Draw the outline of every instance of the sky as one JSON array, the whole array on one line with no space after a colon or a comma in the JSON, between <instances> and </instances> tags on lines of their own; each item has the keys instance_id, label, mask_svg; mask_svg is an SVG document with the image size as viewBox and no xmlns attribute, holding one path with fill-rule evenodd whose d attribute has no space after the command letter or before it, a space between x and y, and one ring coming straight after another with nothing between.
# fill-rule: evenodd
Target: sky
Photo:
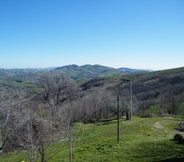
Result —
<instances>
[{"instance_id":1,"label":"sky","mask_svg":"<svg viewBox=\"0 0 184 162\"><path fill-rule=\"evenodd\" d=\"M180 67L184 66L184 0L0 0L0 68L10 69L11 68L37 68L58 67L73 64L81 65L90 64L92 65L97 64L115 68L126 67L130 68L160 70Z\"/></svg>"}]
</instances>

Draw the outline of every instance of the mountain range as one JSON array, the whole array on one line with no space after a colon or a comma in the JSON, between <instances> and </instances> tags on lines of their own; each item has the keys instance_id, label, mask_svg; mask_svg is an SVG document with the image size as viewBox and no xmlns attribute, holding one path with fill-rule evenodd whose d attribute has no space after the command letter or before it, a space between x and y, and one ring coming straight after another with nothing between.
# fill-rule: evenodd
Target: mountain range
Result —
<instances>
[{"instance_id":1,"label":"mountain range","mask_svg":"<svg viewBox=\"0 0 184 162\"><path fill-rule=\"evenodd\" d=\"M20 80L27 80L31 81L34 77L34 79L38 77L41 74L46 71L60 71L64 73L64 75L65 75L74 79L75 80L86 79L90 79L96 77L101 77L112 76L120 74L140 73L144 73L149 72L148 70L144 70L127 68L117 68L117 69L105 66L99 65L85 65L81 66L75 65L68 65L66 66L56 67L40 69L41 68L29 69L31 68L21 69L0 69L0 78L4 78Z\"/></svg>"}]
</instances>

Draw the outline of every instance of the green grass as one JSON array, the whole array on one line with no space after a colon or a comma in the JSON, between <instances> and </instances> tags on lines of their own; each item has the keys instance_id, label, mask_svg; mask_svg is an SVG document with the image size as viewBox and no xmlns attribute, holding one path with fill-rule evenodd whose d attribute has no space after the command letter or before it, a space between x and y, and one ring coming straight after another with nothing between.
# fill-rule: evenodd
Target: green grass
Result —
<instances>
[{"instance_id":1,"label":"green grass","mask_svg":"<svg viewBox=\"0 0 184 162\"><path fill-rule=\"evenodd\" d=\"M76 162L133 162L131 161L140 162L138 161L145 162L162 161L171 159L174 161L184 160L184 145L177 144L172 140L175 134L180 132L175 131L174 129L181 120L176 118L143 118L133 117L133 120L129 121L125 121L124 119L121 119L120 128L120 141L121 142L117 143L116 138L116 127L117 125L116 120L106 121L101 122L93 124L87 124L83 125L83 137L74 143L73 144L73 161ZM48 149L48 154L51 155L56 149L60 147L61 151L51 158L49 162L69 162L69 152L68 145L64 143L58 142ZM22 152L21 154L16 154L9 156L4 156L0 161L3 162L17 162L23 160L28 161Z\"/></svg>"},{"instance_id":2,"label":"green grass","mask_svg":"<svg viewBox=\"0 0 184 162\"><path fill-rule=\"evenodd\" d=\"M1 84L4 85L2 84L6 85L10 85L20 88L27 88L32 89L32 94L30 95L33 95L42 91L43 89L38 87L36 84L32 83L21 82L13 81L0 80L0 86Z\"/></svg>"},{"instance_id":3,"label":"green grass","mask_svg":"<svg viewBox=\"0 0 184 162\"><path fill-rule=\"evenodd\" d=\"M31 87L36 88L36 84L28 83L23 82L11 81L0 80L0 83L3 84L12 85L22 88L27 87Z\"/></svg>"},{"instance_id":4,"label":"green grass","mask_svg":"<svg viewBox=\"0 0 184 162\"><path fill-rule=\"evenodd\" d=\"M168 75L180 73L184 72L184 67L180 67L178 68L168 69L159 71L156 73L161 74Z\"/></svg>"}]
</instances>

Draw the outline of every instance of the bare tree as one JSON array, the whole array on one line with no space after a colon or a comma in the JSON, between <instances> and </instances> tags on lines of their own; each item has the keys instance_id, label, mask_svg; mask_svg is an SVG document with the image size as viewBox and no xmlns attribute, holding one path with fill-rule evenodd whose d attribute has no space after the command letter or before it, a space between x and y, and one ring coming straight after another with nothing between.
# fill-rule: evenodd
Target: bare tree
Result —
<instances>
[{"instance_id":1,"label":"bare tree","mask_svg":"<svg viewBox=\"0 0 184 162\"><path fill-rule=\"evenodd\" d=\"M72 152L72 146L71 144L73 140L72 133L74 124L78 119L75 117L80 118L76 115L76 110L71 109L71 105L69 106L68 106L71 101L71 104L73 100L77 97L76 93L77 89L74 83L71 79L67 78L61 73L56 73L50 74L52 73L47 73L42 76L41 77L39 81L40 85L43 89L44 90L43 94L43 98L48 107L49 112L50 116L50 121L52 121L52 127L53 129L59 137L63 137L67 134L69 134L69 138L65 138L65 141L69 141L68 142L70 146L70 152Z\"/></svg>"},{"instance_id":2,"label":"bare tree","mask_svg":"<svg viewBox=\"0 0 184 162\"><path fill-rule=\"evenodd\" d=\"M45 102L49 105L50 110L53 120L55 120L55 117L58 110L58 107L62 105L64 102L69 100L74 96L75 92L75 88L76 88L74 83L71 79L67 78L61 73L46 73L40 77L39 83L40 85L43 89L43 98Z\"/></svg>"},{"instance_id":3,"label":"bare tree","mask_svg":"<svg viewBox=\"0 0 184 162\"><path fill-rule=\"evenodd\" d=\"M62 141L67 142L69 147L69 152L70 162L74 161L73 160L73 155L72 150L73 152L73 147L72 145L75 141L80 139L82 136L83 132L82 127L82 123L80 121L80 117L76 110L78 107L78 103L76 102L70 102L66 104L62 108L58 113L58 114L60 118L60 122L63 126L64 124L64 130L61 130L61 134L63 138L62 137Z\"/></svg>"},{"instance_id":4,"label":"bare tree","mask_svg":"<svg viewBox=\"0 0 184 162\"><path fill-rule=\"evenodd\" d=\"M8 138L10 139L15 130L15 126L19 118L19 114L21 107L24 94L22 93L25 91L18 90L13 86L8 85L4 86L1 86L0 89L0 153L3 152L6 143Z\"/></svg>"},{"instance_id":5,"label":"bare tree","mask_svg":"<svg viewBox=\"0 0 184 162\"><path fill-rule=\"evenodd\" d=\"M87 90L81 102L84 104L81 107L83 108L82 112L83 112L85 117L86 117L88 121L98 120L107 118L112 117L112 112L110 108L112 105L111 103L112 99L112 95L110 91L106 90L103 88L93 88L89 90ZM116 99L115 100L116 102Z\"/></svg>"},{"instance_id":6,"label":"bare tree","mask_svg":"<svg viewBox=\"0 0 184 162\"><path fill-rule=\"evenodd\" d=\"M40 158L40 162L46 162L49 157L46 153L46 149L50 146L51 143L57 140L57 135L55 131L55 128L52 127L52 121L50 120L49 113L47 113L47 108L45 108L46 105L42 103L38 103L29 101L29 103L24 104L24 108L21 112L21 121L20 119L16 126L17 127L16 131L14 135L14 144L26 150L27 150L28 156L30 160L30 162L35 162Z\"/></svg>"},{"instance_id":7,"label":"bare tree","mask_svg":"<svg viewBox=\"0 0 184 162\"><path fill-rule=\"evenodd\" d=\"M181 92L173 85L169 85L165 87L161 93L160 104L161 109L165 107L168 111L169 114L176 114L178 109L179 109L180 103L181 105L182 97L181 99L182 95Z\"/></svg>"}]
</instances>

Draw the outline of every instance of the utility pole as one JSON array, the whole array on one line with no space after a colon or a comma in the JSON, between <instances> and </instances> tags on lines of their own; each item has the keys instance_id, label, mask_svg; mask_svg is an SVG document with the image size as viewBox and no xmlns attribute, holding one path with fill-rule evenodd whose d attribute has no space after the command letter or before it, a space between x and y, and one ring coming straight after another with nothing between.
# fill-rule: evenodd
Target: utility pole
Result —
<instances>
[{"instance_id":1,"label":"utility pole","mask_svg":"<svg viewBox=\"0 0 184 162\"><path fill-rule=\"evenodd\" d=\"M131 115L130 113L130 119L132 119L132 76L131 74L130 85L130 109L131 113L130 111Z\"/></svg>"},{"instance_id":2,"label":"utility pole","mask_svg":"<svg viewBox=\"0 0 184 162\"><path fill-rule=\"evenodd\" d=\"M119 138L120 130L119 126L120 128L119 122L120 124L120 120L119 117L120 119L119 110L119 96L117 96L117 141L119 144Z\"/></svg>"}]
</instances>

